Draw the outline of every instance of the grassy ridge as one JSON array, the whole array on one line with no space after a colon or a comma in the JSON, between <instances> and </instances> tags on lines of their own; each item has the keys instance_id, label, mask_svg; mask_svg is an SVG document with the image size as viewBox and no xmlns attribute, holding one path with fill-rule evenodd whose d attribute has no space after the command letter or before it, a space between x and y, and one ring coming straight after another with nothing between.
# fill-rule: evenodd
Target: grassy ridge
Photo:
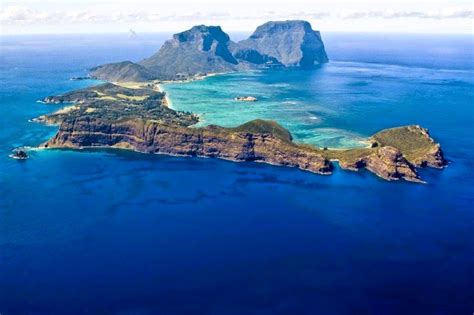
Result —
<instances>
[{"instance_id":1,"label":"grassy ridge","mask_svg":"<svg viewBox=\"0 0 474 315\"><path fill-rule=\"evenodd\" d=\"M386 129L375 134L372 138L375 141L381 146L391 146L400 150L407 160L413 163L418 164L438 146L430 137L426 129L422 128L419 126L412 125L408 126Z\"/></svg>"}]
</instances>

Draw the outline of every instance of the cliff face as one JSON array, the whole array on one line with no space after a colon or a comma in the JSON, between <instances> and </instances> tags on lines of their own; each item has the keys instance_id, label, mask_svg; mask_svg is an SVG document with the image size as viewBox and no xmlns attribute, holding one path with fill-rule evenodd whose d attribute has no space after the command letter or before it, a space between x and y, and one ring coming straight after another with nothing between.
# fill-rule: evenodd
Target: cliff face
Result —
<instances>
[{"instance_id":1,"label":"cliff face","mask_svg":"<svg viewBox=\"0 0 474 315\"><path fill-rule=\"evenodd\" d=\"M112 123L93 118L85 117L64 121L61 125L58 134L43 146L50 148L59 147L79 148L86 147L113 147L130 149L146 153L157 153L177 155L212 157L237 161L256 161L299 168L321 174L327 174L331 172L332 166L329 161L316 151L303 150L288 140L272 133L264 132L265 126L274 128L275 124L271 122L258 122L265 125L260 133L246 132L245 127L233 129L211 126L204 128L187 128L160 124L155 122L136 119L122 122Z\"/></svg>"},{"instance_id":2,"label":"cliff face","mask_svg":"<svg viewBox=\"0 0 474 315\"><path fill-rule=\"evenodd\" d=\"M171 40L166 41L159 51L154 55L140 62L140 64L158 74L160 78L174 79L180 76L191 76L199 73L220 72L234 71L238 62L232 55L228 47L230 40L229 36L218 26L207 26L201 25L194 27L187 31L181 33L175 34Z\"/></svg>"},{"instance_id":3,"label":"cliff face","mask_svg":"<svg viewBox=\"0 0 474 315\"><path fill-rule=\"evenodd\" d=\"M136 118L116 121L107 121L99 118L86 116L64 119L56 136L43 145L48 148L64 147L69 148L100 147L108 147L130 149L140 152L190 156L211 157L237 161L252 161L299 168L316 173L330 174L333 168L330 159L338 160L341 168L355 171L364 168L387 180L397 180L402 179L415 182L422 182L416 171L416 166L405 157L405 153L398 149L390 146L344 150L322 150L306 145L299 145L292 142L291 134L275 122L259 120L249 122L236 128L226 128L215 126L210 126L202 128L193 128L150 120ZM406 127L402 127L391 130L396 132Z\"/></svg>"},{"instance_id":4,"label":"cliff face","mask_svg":"<svg viewBox=\"0 0 474 315\"><path fill-rule=\"evenodd\" d=\"M392 147L386 146L379 149L375 152L360 160L360 163L368 169L383 178L389 180L402 178L406 180L418 182L420 180L413 166L406 160L398 149Z\"/></svg>"},{"instance_id":5,"label":"cliff face","mask_svg":"<svg viewBox=\"0 0 474 315\"><path fill-rule=\"evenodd\" d=\"M319 32L313 31L311 25L305 21L283 21L279 22L268 22L258 27L249 39L239 42L234 49L235 55L244 60L252 63L273 62L277 62L286 67L311 67L317 64L328 62L328 58Z\"/></svg>"}]
</instances>

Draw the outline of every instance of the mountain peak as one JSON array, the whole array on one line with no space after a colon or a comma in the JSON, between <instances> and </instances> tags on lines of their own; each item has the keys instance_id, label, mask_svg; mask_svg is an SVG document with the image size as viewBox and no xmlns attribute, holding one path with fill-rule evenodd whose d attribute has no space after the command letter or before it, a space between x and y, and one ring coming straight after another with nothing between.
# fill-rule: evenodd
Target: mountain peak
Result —
<instances>
[{"instance_id":1,"label":"mountain peak","mask_svg":"<svg viewBox=\"0 0 474 315\"><path fill-rule=\"evenodd\" d=\"M285 21L270 21L263 24L257 27L256 31L250 36L250 39L255 39L265 35L265 34L270 33L286 32L293 29L301 29L308 33L313 31L310 23L306 21L302 20L287 20Z\"/></svg>"},{"instance_id":2,"label":"mountain peak","mask_svg":"<svg viewBox=\"0 0 474 315\"><path fill-rule=\"evenodd\" d=\"M181 42L187 42L199 40L203 38L209 39L214 39L218 41L228 42L230 39L228 35L224 32L222 30L220 26L215 26L197 25L186 31L180 33L174 34L173 38Z\"/></svg>"},{"instance_id":3,"label":"mountain peak","mask_svg":"<svg viewBox=\"0 0 474 315\"><path fill-rule=\"evenodd\" d=\"M177 75L192 76L200 73L221 72L227 72L236 70L237 61L229 50L230 37L218 26L213 26L199 25L180 33L175 34L172 39L168 40L164 44L156 54L139 63L143 66L152 69L154 72L159 73L161 78L174 79Z\"/></svg>"},{"instance_id":4,"label":"mountain peak","mask_svg":"<svg viewBox=\"0 0 474 315\"><path fill-rule=\"evenodd\" d=\"M236 55L246 55L241 53L243 51L247 52L247 56L251 51L256 51L261 55L276 59L283 65L287 67L311 67L315 65L327 62L328 60L321 37L319 32L313 30L309 22L300 20L288 20L286 21L271 21L259 26L253 34L246 40L239 42Z\"/></svg>"}]
</instances>

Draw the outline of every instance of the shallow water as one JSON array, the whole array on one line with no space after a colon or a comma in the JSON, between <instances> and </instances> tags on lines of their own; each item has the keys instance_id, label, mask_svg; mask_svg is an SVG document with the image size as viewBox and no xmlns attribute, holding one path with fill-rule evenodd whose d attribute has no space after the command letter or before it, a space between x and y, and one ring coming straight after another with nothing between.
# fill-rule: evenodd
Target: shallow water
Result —
<instances>
[{"instance_id":1,"label":"shallow water","mask_svg":"<svg viewBox=\"0 0 474 315\"><path fill-rule=\"evenodd\" d=\"M388 183L367 172L354 173L336 169L332 176L320 176L298 170L253 163L235 163L211 159L152 156L120 151L32 151L30 160L22 162L7 158L11 148L21 145L37 145L55 133L55 128L27 122L32 118L59 108L35 102L42 97L95 83L67 80L95 64L124 59L138 60L152 53L167 35L147 35L133 42L121 36L1 38L0 73L0 314L306 314L310 313L333 314L458 314L472 312L474 297L473 183L474 147L472 136L474 93L471 37L449 38L442 42L429 36L416 39L425 45L415 50L412 37L378 38L371 35L324 35L331 63L313 71L260 72L219 76L191 84L167 85L174 107L202 113L206 123L233 125L254 118L276 119L293 132L297 141L330 146L356 145L361 139L382 128L414 123L426 126L442 145L451 164L444 170L423 170L421 174L428 184ZM243 94L256 95L260 101L251 104L234 102L231 98ZM384 47L397 47L395 56Z\"/></svg>"},{"instance_id":2,"label":"shallow water","mask_svg":"<svg viewBox=\"0 0 474 315\"><path fill-rule=\"evenodd\" d=\"M323 146L340 148L365 145L360 141L381 129L408 124L420 124L433 130L435 136L438 129L449 125L468 124L472 118L473 108L464 108L472 99L472 71L444 70L411 67L407 73L407 67L353 62L341 62L335 61L312 71L290 70L266 71L221 75L190 83L165 84L164 88L171 98L173 108L199 113L202 119L199 125L215 124L227 126L235 126L256 118L274 119L290 130L297 141ZM456 112L464 112L464 115L452 115L440 120L445 106ZM256 97L258 102L236 102L233 98L248 95Z\"/></svg>"}]
</instances>

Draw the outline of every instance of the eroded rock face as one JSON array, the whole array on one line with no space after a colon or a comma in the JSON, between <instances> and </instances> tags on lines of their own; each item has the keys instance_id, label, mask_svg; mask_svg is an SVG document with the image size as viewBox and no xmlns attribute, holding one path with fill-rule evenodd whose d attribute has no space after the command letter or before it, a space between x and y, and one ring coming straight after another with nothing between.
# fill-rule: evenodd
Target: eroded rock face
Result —
<instances>
[{"instance_id":1,"label":"eroded rock face","mask_svg":"<svg viewBox=\"0 0 474 315\"><path fill-rule=\"evenodd\" d=\"M157 91L149 84L143 84L135 89L108 83L46 98L45 102L70 102L74 103L49 115L42 116L37 120L48 123L60 124L60 129L54 138L43 145L48 148L63 147L71 148L98 147L107 147L129 149L145 153L157 153L177 155L212 157L236 161L253 161L298 168L316 173L329 174L333 167L329 160L337 160L342 168L356 171L365 168L387 180L403 179L408 181L421 182L415 168L426 166L438 168L446 164L440 147L429 135L427 130L418 126L406 126L382 130L371 137L371 146L364 148L351 148L343 150L329 149L319 149L314 146L294 143L291 133L275 121L257 119L233 128L210 126L199 128L190 127L198 121L198 117L190 113L175 111L164 105L164 93Z\"/></svg>"},{"instance_id":2,"label":"eroded rock face","mask_svg":"<svg viewBox=\"0 0 474 315\"><path fill-rule=\"evenodd\" d=\"M239 42L234 49L234 55L242 60L252 63L260 64L265 62L278 63L286 67L302 67L307 68L319 64L328 62L328 58L319 32L312 30L310 23L303 21L280 21L276 22L268 22L258 27L249 39Z\"/></svg>"},{"instance_id":3,"label":"eroded rock face","mask_svg":"<svg viewBox=\"0 0 474 315\"><path fill-rule=\"evenodd\" d=\"M446 166L447 164L445 157L444 159L444 154L441 148L440 144L436 143L425 155L421 162L417 164L417 166L424 167L424 166L428 166L436 168L442 168Z\"/></svg>"},{"instance_id":4,"label":"eroded rock face","mask_svg":"<svg viewBox=\"0 0 474 315\"><path fill-rule=\"evenodd\" d=\"M371 153L354 161L349 162L344 160L339 160L339 164L342 169L356 171L360 169L365 168L382 178L388 180L397 180L402 179L414 182L422 182L416 172L415 167L403 157L402 153L398 149L388 146L371 149Z\"/></svg>"},{"instance_id":5,"label":"eroded rock face","mask_svg":"<svg viewBox=\"0 0 474 315\"><path fill-rule=\"evenodd\" d=\"M134 119L123 121L105 121L97 118L84 116L63 121L56 136L43 145L48 148L64 147L71 148L98 147L106 147L130 149L140 152L190 156L211 157L237 161L249 161L262 162L277 165L293 167L321 174L330 174L333 168L328 158L330 151L317 149L306 145L299 145L292 142L291 134L275 122L258 120L250 122L235 128L225 128L217 126L211 126L200 128L192 128L171 124L165 124L154 121L139 119ZM389 146L383 146L369 149L359 158L350 162L344 159L342 154L338 160L341 168L355 171L364 168L387 180L397 180L402 179L414 182L422 182L417 173L414 165L407 160L399 149Z\"/></svg>"},{"instance_id":6,"label":"eroded rock face","mask_svg":"<svg viewBox=\"0 0 474 315\"><path fill-rule=\"evenodd\" d=\"M407 127L410 132L415 135L421 135L422 139L427 143L429 143L428 148L425 148L418 158L413 161L414 164L419 167L429 166L435 168L441 168L445 167L447 163L440 145L439 143L436 143L430 135L428 129L422 127L418 125L412 125Z\"/></svg>"},{"instance_id":7,"label":"eroded rock face","mask_svg":"<svg viewBox=\"0 0 474 315\"><path fill-rule=\"evenodd\" d=\"M212 157L226 159L234 161L254 161L293 167L321 174L329 174L332 169L331 163L318 152L309 150L302 150L296 145L286 139L282 139L270 133L255 133L240 131L214 126L203 128L188 128L164 125L153 122L141 120L134 120L117 123L109 123L93 118L84 117L62 122L58 134L43 146L50 148L59 147L79 148L86 147L112 147L132 149L143 153L159 153L177 155Z\"/></svg>"},{"instance_id":8,"label":"eroded rock face","mask_svg":"<svg viewBox=\"0 0 474 315\"><path fill-rule=\"evenodd\" d=\"M420 180L413 166L406 160L398 149L387 146L385 147L381 147L372 154L363 159L362 162L365 166L365 167L384 179L391 180L406 179L404 180L419 182Z\"/></svg>"},{"instance_id":9,"label":"eroded rock face","mask_svg":"<svg viewBox=\"0 0 474 315\"><path fill-rule=\"evenodd\" d=\"M355 171L364 168L387 180L397 180L402 179L414 182L422 182L415 169L416 165L410 162L398 148L387 146L344 151L321 150L307 145L299 145L292 142L291 134L274 121L255 120L234 128L211 126L200 128L192 128L177 124L137 118L125 120L105 120L92 116L83 115L64 119L56 136L42 146L49 148L64 147L68 148L105 147L131 149L140 152L190 156L211 157L237 161L252 161L292 167L321 174L330 174L333 168L329 159L338 159L341 168ZM445 164L444 160L434 152L433 159L427 166L436 167L437 163ZM360 156L355 159L350 157L355 153ZM398 130L392 128L391 133Z\"/></svg>"},{"instance_id":10,"label":"eroded rock face","mask_svg":"<svg viewBox=\"0 0 474 315\"><path fill-rule=\"evenodd\" d=\"M224 72L235 71L238 63L228 48L230 41L229 36L218 26L209 26L199 25L181 33L175 34L171 40L166 41L156 54L140 62L140 64L158 74L159 78L166 79L175 79L178 77L189 77L201 73Z\"/></svg>"}]
</instances>

